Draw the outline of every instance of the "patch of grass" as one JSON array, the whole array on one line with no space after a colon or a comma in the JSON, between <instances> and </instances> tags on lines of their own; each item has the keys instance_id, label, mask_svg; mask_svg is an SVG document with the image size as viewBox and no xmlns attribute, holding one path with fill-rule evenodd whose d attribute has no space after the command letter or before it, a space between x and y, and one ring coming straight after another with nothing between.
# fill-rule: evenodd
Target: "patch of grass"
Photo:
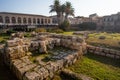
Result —
<instances>
[{"instance_id":1,"label":"patch of grass","mask_svg":"<svg viewBox=\"0 0 120 80\"><path fill-rule=\"evenodd\" d=\"M10 34L5 33L1 33L3 34L0 34L0 43L5 43L7 39L8 40L10 38Z\"/></svg>"},{"instance_id":2,"label":"patch of grass","mask_svg":"<svg viewBox=\"0 0 120 80\"><path fill-rule=\"evenodd\" d=\"M24 35L24 37L31 38L29 37L33 37L32 36L30 32L26 32Z\"/></svg>"},{"instance_id":3,"label":"patch of grass","mask_svg":"<svg viewBox=\"0 0 120 80\"><path fill-rule=\"evenodd\" d=\"M120 34L118 33L107 33L103 32L105 33L93 33L88 35L89 37L86 41L87 43L92 45L104 47L117 49L118 51L120 48L120 43L119 45L120 39ZM100 36L104 36L106 38L104 39L99 39Z\"/></svg>"},{"instance_id":4,"label":"patch of grass","mask_svg":"<svg viewBox=\"0 0 120 80\"><path fill-rule=\"evenodd\" d=\"M74 33L71 31L69 32L64 32L61 34L68 35L72 35Z\"/></svg>"},{"instance_id":5,"label":"patch of grass","mask_svg":"<svg viewBox=\"0 0 120 80\"><path fill-rule=\"evenodd\" d=\"M120 80L120 62L119 60L115 60L110 58L102 57L104 56L99 56L91 54L89 54L85 55L82 59L83 60L79 60L73 65L68 68L69 69L77 73L81 73L89 76L95 79L96 80Z\"/></svg>"}]
</instances>

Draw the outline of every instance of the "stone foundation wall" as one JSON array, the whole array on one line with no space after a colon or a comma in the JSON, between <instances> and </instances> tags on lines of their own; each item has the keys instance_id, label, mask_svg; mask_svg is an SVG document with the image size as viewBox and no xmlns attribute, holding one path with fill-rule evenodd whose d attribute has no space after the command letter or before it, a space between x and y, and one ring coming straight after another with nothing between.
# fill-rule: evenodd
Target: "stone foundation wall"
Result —
<instances>
[{"instance_id":1,"label":"stone foundation wall","mask_svg":"<svg viewBox=\"0 0 120 80\"><path fill-rule=\"evenodd\" d=\"M116 59L120 59L120 51L110 49L106 48L102 48L89 45L87 45L87 51L91 53L94 53L95 54L104 56Z\"/></svg>"},{"instance_id":2,"label":"stone foundation wall","mask_svg":"<svg viewBox=\"0 0 120 80\"><path fill-rule=\"evenodd\" d=\"M86 50L86 44L84 40L84 39L81 38L76 36L69 36L61 35L50 33L39 33L34 36L33 39L29 40L24 39L23 37L21 38L12 38L12 40L8 40L6 44L3 48L2 56L4 57L4 63L10 67L11 71L16 75L19 80L42 80L47 78L51 78L53 77L55 72L60 70L65 67L69 66L75 63L83 54ZM65 52L60 52L64 54L59 54L55 56L51 57L52 58L56 60L54 61L49 61L46 63L40 60L42 59L37 59L37 62L39 63L34 63L30 60L31 54L30 52L38 51L40 53L45 52L46 54L47 49L54 49L54 46L59 46L68 48L74 51L70 51L63 53Z\"/></svg>"}]
</instances>

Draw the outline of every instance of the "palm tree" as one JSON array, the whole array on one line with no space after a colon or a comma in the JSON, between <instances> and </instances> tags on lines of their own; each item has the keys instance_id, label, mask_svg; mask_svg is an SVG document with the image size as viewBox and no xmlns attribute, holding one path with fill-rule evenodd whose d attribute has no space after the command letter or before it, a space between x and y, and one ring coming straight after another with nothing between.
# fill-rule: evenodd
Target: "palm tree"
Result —
<instances>
[{"instance_id":1,"label":"palm tree","mask_svg":"<svg viewBox=\"0 0 120 80\"><path fill-rule=\"evenodd\" d=\"M56 12L58 21L58 24L60 24L60 19L62 15L61 9L61 5L59 0L55 0L53 5L50 5L51 11L50 9L50 14L52 12Z\"/></svg>"},{"instance_id":2,"label":"palm tree","mask_svg":"<svg viewBox=\"0 0 120 80\"><path fill-rule=\"evenodd\" d=\"M51 10L50 9L50 14L52 12L56 12L59 26L63 21L64 23L64 13L65 15L65 20L68 20L68 16L70 15L74 16L74 8L72 8L72 6L70 2L66 2L66 3L61 5L59 0L54 0L54 4L50 6Z\"/></svg>"},{"instance_id":3,"label":"palm tree","mask_svg":"<svg viewBox=\"0 0 120 80\"><path fill-rule=\"evenodd\" d=\"M69 15L74 16L74 8L72 6L71 2L68 2L68 0L65 4L65 20L68 20L68 17Z\"/></svg>"}]
</instances>

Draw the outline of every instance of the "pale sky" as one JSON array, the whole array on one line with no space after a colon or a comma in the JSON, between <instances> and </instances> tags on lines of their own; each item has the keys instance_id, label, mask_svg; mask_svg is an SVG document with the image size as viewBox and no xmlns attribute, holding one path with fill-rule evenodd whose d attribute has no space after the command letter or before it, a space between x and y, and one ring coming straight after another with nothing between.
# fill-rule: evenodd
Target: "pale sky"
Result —
<instances>
[{"instance_id":1,"label":"pale sky","mask_svg":"<svg viewBox=\"0 0 120 80\"><path fill-rule=\"evenodd\" d=\"M91 14L96 13L100 16L108 15L118 13L116 12L120 12L120 0L60 0L62 4L63 3L66 1L70 1L72 4L75 10L75 16L89 16ZM50 9L49 6L54 3L52 2L55 0L0 0L0 12L13 12L22 13L37 14L49 16L54 15L54 13L50 14L52 13L49 13Z\"/></svg>"}]
</instances>

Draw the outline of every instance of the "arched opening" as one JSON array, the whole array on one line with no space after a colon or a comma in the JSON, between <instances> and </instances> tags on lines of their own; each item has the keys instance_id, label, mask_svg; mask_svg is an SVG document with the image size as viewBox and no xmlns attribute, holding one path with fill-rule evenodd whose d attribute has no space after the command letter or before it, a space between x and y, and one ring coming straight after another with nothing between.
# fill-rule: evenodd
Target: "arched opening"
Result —
<instances>
[{"instance_id":1,"label":"arched opening","mask_svg":"<svg viewBox=\"0 0 120 80\"><path fill-rule=\"evenodd\" d=\"M45 19L45 24L47 24L47 19Z\"/></svg>"},{"instance_id":2,"label":"arched opening","mask_svg":"<svg viewBox=\"0 0 120 80\"><path fill-rule=\"evenodd\" d=\"M48 19L48 23L50 24L50 19Z\"/></svg>"},{"instance_id":3,"label":"arched opening","mask_svg":"<svg viewBox=\"0 0 120 80\"><path fill-rule=\"evenodd\" d=\"M0 18L0 23L3 23L3 19L1 15Z\"/></svg>"},{"instance_id":4,"label":"arched opening","mask_svg":"<svg viewBox=\"0 0 120 80\"><path fill-rule=\"evenodd\" d=\"M15 17L12 17L12 23L16 23L16 21Z\"/></svg>"},{"instance_id":5,"label":"arched opening","mask_svg":"<svg viewBox=\"0 0 120 80\"><path fill-rule=\"evenodd\" d=\"M26 24L27 22L26 18L23 18L23 23Z\"/></svg>"},{"instance_id":6,"label":"arched opening","mask_svg":"<svg viewBox=\"0 0 120 80\"><path fill-rule=\"evenodd\" d=\"M10 23L10 20L8 16L5 17L5 22L8 23Z\"/></svg>"},{"instance_id":7,"label":"arched opening","mask_svg":"<svg viewBox=\"0 0 120 80\"><path fill-rule=\"evenodd\" d=\"M21 19L22 18L18 17L18 23L21 23Z\"/></svg>"},{"instance_id":8,"label":"arched opening","mask_svg":"<svg viewBox=\"0 0 120 80\"><path fill-rule=\"evenodd\" d=\"M37 19L33 18L33 23L36 24L36 20Z\"/></svg>"},{"instance_id":9,"label":"arched opening","mask_svg":"<svg viewBox=\"0 0 120 80\"><path fill-rule=\"evenodd\" d=\"M44 24L44 22L42 18L41 20L41 24Z\"/></svg>"},{"instance_id":10,"label":"arched opening","mask_svg":"<svg viewBox=\"0 0 120 80\"><path fill-rule=\"evenodd\" d=\"M40 19L38 17L37 22L39 25L40 23Z\"/></svg>"},{"instance_id":11,"label":"arched opening","mask_svg":"<svg viewBox=\"0 0 120 80\"><path fill-rule=\"evenodd\" d=\"M28 18L28 23L31 24L31 18Z\"/></svg>"}]
</instances>

